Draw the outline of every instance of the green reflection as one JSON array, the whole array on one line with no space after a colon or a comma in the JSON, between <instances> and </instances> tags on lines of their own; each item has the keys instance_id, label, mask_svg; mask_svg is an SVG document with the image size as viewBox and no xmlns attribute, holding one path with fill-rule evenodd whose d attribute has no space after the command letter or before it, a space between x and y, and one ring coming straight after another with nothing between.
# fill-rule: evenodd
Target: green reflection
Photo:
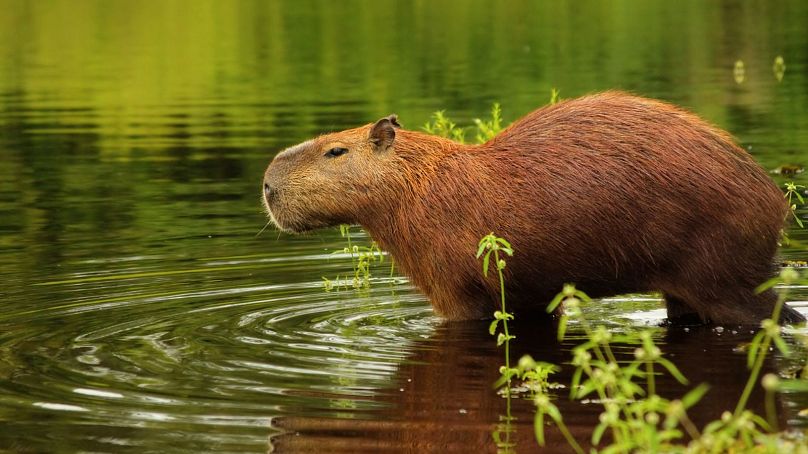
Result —
<instances>
[{"instance_id":1,"label":"green reflection","mask_svg":"<svg viewBox=\"0 0 808 454\"><path fill-rule=\"evenodd\" d=\"M365 292L322 292L322 276L333 277L351 269L350 261L330 255L345 245L336 229L296 238L266 229L259 202L261 174L274 152L319 133L362 124L394 112L407 128L418 129L439 109L465 128L499 101L504 125L545 103L554 87L566 98L617 87L682 104L730 131L769 169L803 168L808 160L808 35L806 2L664 1L358 1L175 1L3 0L0 4L0 374L0 449L47 451L57 439L65 451L266 451L270 417L297 415L368 417L369 410L392 405L375 399L392 387L398 397L397 373L415 349L439 349L430 343L435 322L423 298L406 285L375 285ZM597 308L605 319L655 308L656 301L635 300ZM733 81L733 64L744 61L744 84ZM773 176L807 185L808 173ZM804 252L786 249L786 258L805 260ZM386 262L372 276L388 276ZM807 240L805 232L794 231L791 238Z\"/></svg>"}]
</instances>

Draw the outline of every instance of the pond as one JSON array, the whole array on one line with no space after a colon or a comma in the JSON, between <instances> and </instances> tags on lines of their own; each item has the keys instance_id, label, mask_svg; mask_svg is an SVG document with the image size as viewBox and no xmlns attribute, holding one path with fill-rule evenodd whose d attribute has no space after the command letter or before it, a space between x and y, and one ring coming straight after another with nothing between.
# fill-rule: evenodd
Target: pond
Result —
<instances>
[{"instance_id":1,"label":"pond","mask_svg":"<svg viewBox=\"0 0 808 454\"><path fill-rule=\"evenodd\" d=\"M768 170L808 164L808 3L798 0L778 2L556 2L418 1L126 2L10 0L0 16L0 388L0 449L15 452L495 452L492 433L505 411L505 400L491 389L503 357L485 322L447 323L434 316L426 298L390 269L390 259L373 266L371 288L324 291L324 281L353 272L339 228L294 237L269 227L260 203L262 171L277 151L320 133L364 124L395 111L405 128L418 129L439 109L466 127L498 101L508 123L548 102L554 87L564 99L615 87L680 104L729 131ZM735 405L747 375L745 353L737 347L753 337L749 330L658 327L665 314L655 295L634 295L599 300L585 310L617 333L651 325L661 348L693 383L714 385L694 412L699 427ZM553 328L516 320L513 353L563 365L553 381L570 383L570 349L582 341L581 327L571 326L567 341L557 342ZM602 407L572 402L560 391L557 402L574 433L588 437ZM513 405L516 452L535 452L532 403L518 398ZM797 430L808 428L806 393L784 393L777 402L781 425ZM792 286L788 299L792 306L808 314L808 287ZM773 354L765 369L788 374L800 362ZM691 388L661 376L660 394L677 398ZM808 184L808 173L771 174L778 183ZM807 260L806 249L783 247L783 260ZM560 434L548 428L548 443L555 452L567 449ZM783 56L786 69L780 82L771 69L776 56ZM367 246L371 240L355 226L350 240ZM790 238L808 242L806 231L792 227ZM754 394L751 407L762 412L762 396ZM732 73L737 60L743 61L744 74ZM629 356L635 347L624 344L617 351Z\"/></svg>"}]
</instances>

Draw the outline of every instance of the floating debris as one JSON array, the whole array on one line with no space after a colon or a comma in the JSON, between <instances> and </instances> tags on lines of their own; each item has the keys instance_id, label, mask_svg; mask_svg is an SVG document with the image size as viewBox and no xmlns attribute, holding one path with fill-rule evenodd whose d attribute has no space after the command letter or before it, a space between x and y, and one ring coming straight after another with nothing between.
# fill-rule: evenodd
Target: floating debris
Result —
<instances>
[{"instance_id":1,"label":"floating debris","mask_svg":"<svg viewBox=\"0 0 808 454\"><path fill-rule=\"evenodd\" d=\"M771 173L780 175L784 175L789 176L799 174L805 171L804 167L798 164L784 164L772 170Z\"/></svg>"},{"instance_id":2,"label":"floating debris","mask_svg":"<svg viewBox=\"0 0 808 454\"><path fill-rule=\"evenodd\" d=\"M782 262L782 266L786 267L797 268L808 268L808 262L801 260L791 261L793 260L786 260Z\"/></svg>"}]
</instances>

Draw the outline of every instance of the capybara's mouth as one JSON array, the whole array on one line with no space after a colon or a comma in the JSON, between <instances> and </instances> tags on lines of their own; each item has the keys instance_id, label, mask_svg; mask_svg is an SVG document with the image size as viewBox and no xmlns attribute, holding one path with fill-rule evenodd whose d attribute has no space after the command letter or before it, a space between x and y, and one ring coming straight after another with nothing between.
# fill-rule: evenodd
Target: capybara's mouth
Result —
<instances>
[{"instance_id":1,"label":"capybara's mouth","mask_svg":"<svg viewBox=\"0 0 808 454\"><path fill-rule=\"evenodd\" d=\"M271 222L280 230L286 233L297 234L301 234L322 228L328 227L332 224L319 220L312 222L307 220L310 216L305 215L293 206L286 205L278 190L272 190L270 194L265 184L262 200L265 211Z\"/></svg>"},{"instance_id":2,"label":"capybara's mouth","mask_svg":"<svg viewBox=\"0 0 808 454\"><path fill-rule=\"evenodd\" d=\"M286 233L297 234L301 234L309 232L316 229L321 226L310 225L299 221L291 221L286 217L279 214L277 209L274 211L266 199L264 205L268 216L271 222L280 230Z\"/></svg>"}]
</instances>

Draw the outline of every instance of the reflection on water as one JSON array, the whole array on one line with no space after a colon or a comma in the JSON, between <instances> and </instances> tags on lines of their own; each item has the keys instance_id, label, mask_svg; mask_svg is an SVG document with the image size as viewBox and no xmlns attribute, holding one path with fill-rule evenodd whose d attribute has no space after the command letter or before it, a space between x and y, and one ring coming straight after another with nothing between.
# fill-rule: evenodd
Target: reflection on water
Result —
<instances>
[{"instance_id":1,"label":"reflection on water","mask_svg":"<svg viewBox=\"0 0 808 454\"><path fill-rule=\"evenodd\" d=\"M806 4L797 0L768 5L727 2L645 2L641 5L564 2L328 2L306 1L240 2L106 2L8 0L0 18L0 450L123 452L305 452L327 446L334 452L494 450L490 432L504 410L504 401L489 389L502 359L483 323L444 324L433 315L426 300L405 283L389 278L389 261L377 267L370 291L323 292L323 280L350 270L350 258L331 254L345 245L334 229L295 238L268 228L258 200L261 174L273 153L316 133L354 126L396 111L406 127L415 129L439 108L466 125L499 100L509 121L548 101L552 86L565 98L606 88L620 88L681 103L730 131L768 169L808 163L808 76ZM738 397L744 372L744 355L733 348L750 334L726 332L657 330L659 341L693 383L714 383L697 416L705 421ZM617 330L659 323L658 301L652 297L608 299L588 308L593 319L605 320ZM574 342L557 343L552 328L519 321L514 350L563 365ZM557 400L574 432L588 434L598 406L570 404L562 389ZM808 405L805 394L781 395L779 416L790 428L807 426L797 412ZM520 399L514 405L519 450L532 450L531 406ZM745 61L745 82L736 85L730 70L737 59ZM782 55L787 68L780 83L771 71L775 56ZM791 296L805 313L808 290L795 287ZM674 397L688 389L664 380L657 386ZM788 371L792 363L775 356L768 369ZM783 249L784 259L805 260L805 251ZM808 183L806 173L773 178ZM566 365L555 381L567 383L572 370ZM559 435L550 431L550 443L563 449ZM792 238L807 240L806 232L791 231Z\"/></svg>"},{"instance_id":2,"label":"reflection on water","mask_svg":"<svg viewBox=\"0 0 808 454\"><path fill-rule=\"evenodd\" d=\"M444 452L469 452L471 446L493 450L491 431L505 411L505 399L490 388L498 377L497 366L503 359L487 333L487 322L469 323L448 323L438 326L430 338L413 345L413 355L400 366L390 390L378 396L378 400L390 404L371 414L347 415L343 418L290 416L275 419L272 425L285 431L272 439L276 452L316 452L329 445L329 452L419 452L433 450ZM656 340L690 381L690 386L680 385L670 377L662 377L658 393L679 398L699 383L715 383L709 393L689 413L698 427L719 418L724 409L736 402L747 376L737 372L744 369L746 357L736 349L739 344L749 342L753 336L748 332L720 332L707 328L658 330ZM537 321L521 321L511 329L518 339L512 354L516 357L526 353L565 366L551 378L561 384L569 384L575 368L568 364L571 348L584 341L580 338L558 343L553 326ZM555 391L556 401L571 431L585 444L595 426L603 406L595 401L573 402L568 398L569 388L563 387ZM536 448L533 432L533 406L528 398L513 400L513 438L517 452L534 452ZM798 409L808 404L806 395L784 397L778 412L781 422L796 421ZM548 427L547 440L549 452L572 452L560 432ZM618 360L633 359L634 345L614 345ZM751 407L761 415L764 411L761 399L756 399ZM350 434L363 434L364 440L355 440ZM794 364L779 364L780 368L787 369Z\"/></svg>"}]
</instances>

